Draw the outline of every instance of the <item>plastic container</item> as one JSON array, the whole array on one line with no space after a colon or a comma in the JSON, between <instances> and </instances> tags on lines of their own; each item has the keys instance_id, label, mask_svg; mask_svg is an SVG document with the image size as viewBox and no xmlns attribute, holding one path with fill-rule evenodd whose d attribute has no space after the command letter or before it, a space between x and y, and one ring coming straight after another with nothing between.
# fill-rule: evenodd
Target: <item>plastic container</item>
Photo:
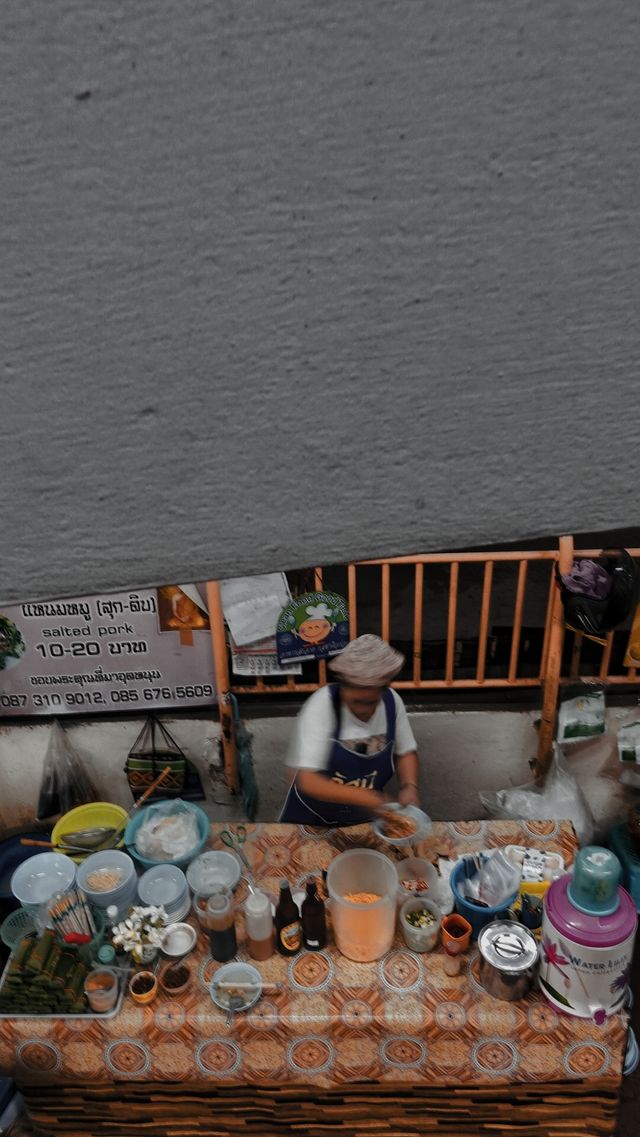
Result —
<instances>
[{"instance_id":1,"label":"plastic container","mask_svg":"<svg viewBox=\"0 0 640 1137\"><path fill-rule=\"evenodd\" d=\"M16 907L18 903L11 890L11 879L16 868L21 864L37 854L36 848L21 844L22 838L34 839L48 842L50 836L49 831L38 829L28 829L0 842L0 902L6 911Z\"/></svg>"},{"instance_id":2,"label":"plastic container","mask_svg":"<svg viewBox=\"0 0 640 1137\"><path fill-rule=\"evenodd\" d=\"M207 904L208 931L211 955L214 960L224 963L233 958L237 951L237 942L234 913L231 901L231 895L228 889L220 889L209 897Z\"/></svg>"},{"instance_id":3,"label":"plastic container","mask_svg":"<svg viewBox=\"0 0 640 1137\"><path fill-rule=\"evenodd\" d=\"M457 911L443 916L441 928L442 942L447 955L453 957L460 955L469 948L472 934L472 927L468 920Z\"/></svg>"},{"instance_id":4,"label":"plastic container","mask_svg":"<svg viewBox=\"0 0 640 1137\"><path fill-rule=\"evenodd\" d=\"M568 887L568 896L573 906L586 914L604 916L612 914L619 907L618 889L622 874L622 867L619 860L610 850L597 846L588 846L579 850L574 863L572 879Z\"/></svg>"},{"instance_id":5,"label":"plastic container","mask_svg":"<svg viewBox=\"0 0 640 1137\"><path fill-rule=\"evenodd\" d=\"M7 916L0 927L0 937L5 945L12 951L23 938L36 933L36 922L33 913L22 907L15 910Z\"/></svg>"},{"instance_id":6,"label":"plastic container","mask_svg":"<svg viewBox=\"0 0 640 1137\"><path fill-rule=\"evenodd\" d=\"M341 853L332 861L327 872L327 888L330 900L330 910L336 947L344 956L358 962L369 962L379 959L387 953L393 941L396 921L398 880L394 863L382 853L368 849L356 849ZM350 894L369 894L378 899L370 903L354 901L346 898Z\"/></svg>"},{"instance_id":7,"label":"plastic container","mask_svg":"<svg viewBox=\"0 0 640 1137\"><path fill-rule=\"evenodd\" d=\"M91 913L95 928L95 933L90 941L85 944L75 944L66 942L62 933L56 929L56 942L67 950L77 953L78 957L89 964L96 958L103 942L107 925L105 912L94 908Z\"/></svg>"},{"instance_id":8,"label":"plastic container","mask_svg":"<svg viewBox=\"0 0 640 1137\"><path fill-rule=\"evenodd\" d=\"M75 807L60 817L54 826L51 833L51 841L55 847L59 841L64 846L64 835L86 829L100 827L117 829L128 817L126 809L114 803L97 801ZM78 862L82 861L83 853L70 853L71 858ZM124 837L124 829L117 844L121 844Z\"/></svg>"},{"instance_id":9,"label":"plastic container","mask_svg":"<svg viewBox=\"0 0 640 1137\"><path fill-rule=\"evenodd\" d=\"M30 906L46 904L57 892L66 892L72 887L76 878L76 863L65 855L54 852L45 852L31 857L16 868L11 879L11 889L15 897L21 904Z\"/></svg>"},{"instance_id":10,"label":"plastic container","mask_svg":"<svg viewBox=\"0 0 640 1137\"><path fill-rule=\"evenodd\" d=\"M237 858L231 853L220 850L208 850L197 857L190 863L186 870L186 879L192 891L207 897L220 888L225 887L233 891L239 882L241 874L241 865Z\"/></svg>"},{"instance_id":11,"label":"plastic container","mask_svg":"<svg viewBox=\"0 0 640 1137\"><path fill-rule=\"evenodd\" d=\"M185 874L179 867L169 864L162 864L146 870L139 879L137 887L139 900L144 906L163 906L169 923L178 922L188 913L191 903L189 888Z\"/></svg>"},{"instance_id":12,"label":"plastic container","mask_svg":"<svg viewBox=\"0 0 640 1137\"><path fill-rule=\"evenodd\" d=\"M400 906L406 901L418 895L428 897L435 903L439 881L437 872L433 865L426 859L412 856L404 858L397 862L395 867L398 881L398 905ZM406 881L423 882L427 886L423 888L414 887L409 889L402 884Z\"/></svg>"},{"instance_id":13,"label":"plastic container","mask_svg":"<svg viewBox=\"0 0 640 1137\"><path fill-rule=\"evenodd\" d=\"M113 905L117 906L119 915L135 902L137 895L137 877L134 863L126 852L114 849L93 853L77 868L77 883L94 907L106 909ZM95 888L88 882L94 873L100 874L101 870L117 872L120 876L114 886L107 889Z\"/></svg>"},{"instance_id":14,"label":"plastic container","mask_svg":"<svg viewBox=\"0 0 640 1137\"><path fill-rule=\"evenodd\" d=\"M118 973L113 969L106 967L100 967L89 972L85 981L85 995L92 1010L97 1013L105 1013L111 1011L115 1006L118 996Z\"/></svg>"},{"instance_id":15,"label":"plastic container","mask_svg":"<svg viewBox=\"0 0 640 1137\"><path fill-rule=\"evenodd\" d=\"M245 916L245 925L247 940L247 949L250 957L258 961L264 961L273 955L275 946L273 918L271 911L271 902L269 898L264 892L258 891L249 894L244 906Z\"/></svg>"},{"instance_id":16,"label":"plastic container","mask_svg":"<svg viewBox=\"0 0 640 1137\"><path fill-rule=\"evenodd\" d=\"M124 841L132 857L144 866L149 867L160 864L171 864L179 866L185 866L201 852L209 837L210 831L210 823L207 814L198 806L191 802L181 801L182 810L195 814L196 818L198 837L196 844L184 854L174 858L168 856L156 859L147 858L137 851L135 842L137 833L140 828L149 818L149 811L157 810L159 806L166 805L166 802L158 801L142 809L134 815L126 826Z\"/></svg>"},{"instance_id":17,"label":"plastic container","mask_svg":"<svg viewBox=\"0 0 640 1137\"><path fill-rule=\"evenodd\" d=\"M466 898L461 890L467 875L468 862L466 858L462 858L455 866L451 873L450 880L450 885L454 898L455 910L465 918L471 926L472 932L472 939L477 939L479 932L489 923L497 917L505 916L518 895L518 888L501 904L495 907L485 907L475 904Z\"/></svg>"},{"instance_id":18,"label":"plastic container","mask_svg":"<svg viewBox=\"0 0 640 1137\"><path fill-rule=\"evenodd\" d=\"M542 930L542 956L539 974L540 987L553 1006L560 1011L580 1017L592 1018L597 1025L624 1006L636 932L637 915L634 901L620 885L616 891L618 903L614 912L607 914L590 914L577 907L572 899L572 876L567 874L552 883L545 897Z\"/></svg>"},{"instance_id":19,"label":"plastic container","mask_svg":"<svg viewBox=\"0 0 640 1137\"><path fill-rule=\"evenodd\" d=\"M440 910L437 905L425 897L413 896L404 902L400 911L400 925L403 937L408 948L415 952L427 952L433 950L438 941L442 919ZM426 911L433 917L433 923L423 927L416 927L409 923L407 917L412 913Z\"/></svg>"}]
</instances>

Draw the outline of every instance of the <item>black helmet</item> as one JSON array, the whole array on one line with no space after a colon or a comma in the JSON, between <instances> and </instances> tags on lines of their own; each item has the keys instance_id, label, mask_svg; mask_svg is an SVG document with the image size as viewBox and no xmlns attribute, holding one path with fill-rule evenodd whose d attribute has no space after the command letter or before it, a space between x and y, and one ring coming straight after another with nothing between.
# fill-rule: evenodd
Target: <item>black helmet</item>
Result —
<instances>
[{"instance_id":1,"label":"black helmet","mask_svg":"<svg viewBox=\"0 0 640 1137\"><path fill-rule=\"evenodd\" d=\"M570 590L563 584L556 565L556 575L559 583L566 623L576 630L592 636L601 637L622 623L633 609L636 599L638 579L638 571L635 561L625 549L606 549L598 555L604 559L603 569L611 576L611 588L604 599L596 599Z\"/></svg>"}]
</instances>

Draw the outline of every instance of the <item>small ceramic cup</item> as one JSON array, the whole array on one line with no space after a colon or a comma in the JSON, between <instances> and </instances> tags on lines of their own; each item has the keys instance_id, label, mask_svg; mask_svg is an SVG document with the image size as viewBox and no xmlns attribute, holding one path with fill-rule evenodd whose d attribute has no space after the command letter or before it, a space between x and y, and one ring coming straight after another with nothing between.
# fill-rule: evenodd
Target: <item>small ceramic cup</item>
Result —
<instances>
[{"instance_id":1,"label":"small ceramic cup","mask_svg":"<svg viewBox=\"0 0 640 1137\"><path fill-rule=\"evenodd\" d=\"M183 960L168 964L162 971L160 977L160 986L163 996L168 997L174 997L181 996L189 987L191 980L191 973L189 965Z\"/></svg>"},{"instance_id":2,"label":"small ceramic cup","mask_svg":"<svg viewBox=\"0 0 640 1137\"><path fill-rule=\"evenodd\" d=\"M158 989L158 984L157 979L154 973L149 971L140 971L135 974L129 982L129 993L134 1002L140 1005L144 1005L149 1003L156 997Z\"/></svg>"},{"instance_id":3,"label":"small ceramic cup","mask_svg":"<svg viewBox=\"0 0 640 1137\"><path fill-rule=\"evenodd\" d=\"M442 942L445 950L451 956L458 955L469 949L472 932L472 926L465 918L458 913L454 912L443 917L441 927Z\"/></svg>"}]
</instances>

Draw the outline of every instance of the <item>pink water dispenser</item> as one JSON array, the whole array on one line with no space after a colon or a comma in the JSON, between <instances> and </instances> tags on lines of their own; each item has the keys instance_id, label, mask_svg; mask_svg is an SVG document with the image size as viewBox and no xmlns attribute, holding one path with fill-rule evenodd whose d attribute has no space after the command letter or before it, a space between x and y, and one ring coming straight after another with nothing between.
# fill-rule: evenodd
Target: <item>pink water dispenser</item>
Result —
<instances>
[{"instance_id":1,"label":"pink water dispenser","mask_svg":"<svg viewBox=\"0 0 640 1137\"><path fill-rule=\"evenodd\" d=\"M550 885L544 900L539 981L541 990L558 1011L590 1019L598 1023L622 1008L626 1000L637 922L636 907L628 892L620 885L622 867L614 853L604 847L588 846L577 853L572 874L563 875Z\"/></svg>"}]
</instances>

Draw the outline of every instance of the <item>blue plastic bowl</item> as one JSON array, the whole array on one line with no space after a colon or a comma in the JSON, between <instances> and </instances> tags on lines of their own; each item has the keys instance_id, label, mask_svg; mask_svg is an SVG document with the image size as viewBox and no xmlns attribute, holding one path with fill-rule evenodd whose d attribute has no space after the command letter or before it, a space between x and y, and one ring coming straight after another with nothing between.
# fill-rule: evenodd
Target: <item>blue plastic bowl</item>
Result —
<instances>
[{"instance_id":1,"label":"blue plastic bowl","mask_svg":"<svg viewBox=\"0 0 640 1137\"><path fill-rule=\"evenodd\" d=\"M178 866L186 865L200 853L208 840L210 831L210 822L206 813L199 807L191 802L183 801L182 805L196 816L199 840L189 852L178 858L172 859L166 858L159 860L147 858L137 851L135 844L136 835L140 827L148 819L149 811L164 803L159 801L143 808L135 814L128 824L125 831L124 844L128 852L141 864L147 867L152 867L159 864L172 864Z\"/></svg>"},{"instance_id":2,"label":"blue plastic bowl","mask_svg":"<svg viewBox=\"0 0 640 1137\"><path fill-rule=\"evenodd\" d=\"M450 878L450 885L453 893L455 910L467 920L472 928L472 940L477 939L480 931L494 919L506 913L515 900L518 894L518 889L502 904L498 907L484 907L476 905L467 900L460 890L466 877L465 858L461 858L452 871Z\"/></svg>"}]
</instances>

